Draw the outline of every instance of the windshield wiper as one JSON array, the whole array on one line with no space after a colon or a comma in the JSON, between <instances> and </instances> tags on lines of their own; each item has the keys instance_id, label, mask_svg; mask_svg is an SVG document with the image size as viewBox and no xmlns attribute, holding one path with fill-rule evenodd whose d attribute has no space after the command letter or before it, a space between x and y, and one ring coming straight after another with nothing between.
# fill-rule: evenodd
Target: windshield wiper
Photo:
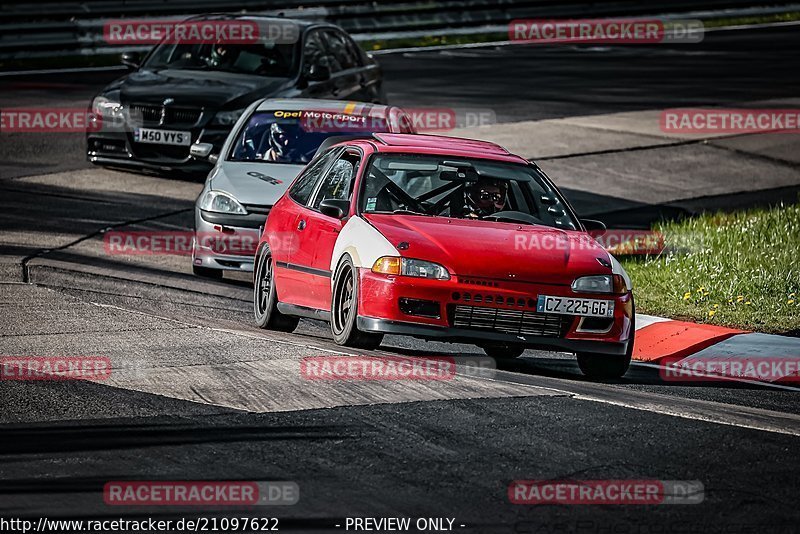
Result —
<instances>
[{"instance_id":1,"label":"windshield wiper","mask_svg":"<svg viewBox=\"0 0 800 534\"><path fill-rule=\"evenodd\" d=\"M432 216L434 215L428 213L410 210L408 209L399 209L392 211L392 214L398 214L415 215Z\"/></svg>"}]
</instances>

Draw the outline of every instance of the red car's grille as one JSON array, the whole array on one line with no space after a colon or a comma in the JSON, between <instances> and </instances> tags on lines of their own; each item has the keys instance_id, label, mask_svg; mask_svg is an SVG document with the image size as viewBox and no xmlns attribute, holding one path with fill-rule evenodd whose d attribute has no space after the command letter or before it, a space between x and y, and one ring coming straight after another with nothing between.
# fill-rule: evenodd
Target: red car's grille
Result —
<instances>
[{"instance_id":1,"label":"red car's grille","mask_svg":"<svg viewBox=\"0 0 800 534\"><path fill-rule=\"evenodd\" d=\"M573 320L572 317L553 314L545 314L529 310L494 308L481 306L454 305L450 306L450 319L452 326L461 328L482 329L502 333L550 337L565 337Z\"/></svg>"}]
</instances>

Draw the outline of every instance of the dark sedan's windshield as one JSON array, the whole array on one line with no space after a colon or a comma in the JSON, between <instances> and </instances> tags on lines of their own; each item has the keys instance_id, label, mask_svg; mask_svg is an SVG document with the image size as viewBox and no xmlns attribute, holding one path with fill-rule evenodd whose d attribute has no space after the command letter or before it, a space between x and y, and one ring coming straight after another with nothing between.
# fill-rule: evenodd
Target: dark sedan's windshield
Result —
<instances>
[{"instance_id":1,"label":"dark sedan's windshield","mask_svg":"<svg viewBox=\"0 0 800 534\"><path fill-rule=\"evenodd\" d=\"M296 68L297 45L294 43L282 44L266 41L262 41L251 44L227 44L223 43L207 44L166 43L159 45L143 66L153 69L169 68L174 69L203 70L287 78L292 77Z\"/></svg>"},{"instance_id":2,"label":"dark sedan's windshield","mask_svg":"<svg viewBox=\"0 0 800 534\"><path fill-rule=\"evenodd\" d=\"M267 111L254 113L243 128L232 148L229 161L262 161L293 164L306 164L312 159L320 145L329 137L342 135L353 136L369 135L374 132L389 132L388 123L383 118L341 113L325 113L306 110L304 111Z\"/></svg>"},{"instance_id":3,"label":"dark sedan's windshield","mask_svg":"<svg viewBox=\"0 0 800 534\"><path fill-rule=\"evenodd\" d=\"M543 225L573 230L579 227L562 202L560 196L541 174L532 167L493 161L450 157L384 154L374 158L367 174L360 201L361 211L368 213L418 214L422 215L493 220Z\"/></svg>"}]
</instances>

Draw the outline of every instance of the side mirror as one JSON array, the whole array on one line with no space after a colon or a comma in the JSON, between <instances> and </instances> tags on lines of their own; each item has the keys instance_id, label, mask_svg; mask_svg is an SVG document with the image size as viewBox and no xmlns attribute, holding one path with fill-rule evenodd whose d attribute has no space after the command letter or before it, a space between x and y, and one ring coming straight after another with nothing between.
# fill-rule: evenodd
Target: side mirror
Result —
<instances>
[{"instance_id":1,"label":"side mirror","mask_svg":"<svg viewBox=\"0 0 800 534\"><path fill-rule=\"evenodd\" d=\"M322 214L338 219L344 218L349 213L350 204L348 200L332 199L325 199L321 201L319 208Z\"/></svg>"},{"instance_id":2,"label":"side mirror","mask_svg":"<svg viewBox=\"0 0 800 534\"><path fill-rule=\"evenodd\" d=\"M138 69L140 66L142 58L140 53L136 52L126 52L121 55L121 63L131 69Z\"/></svg>"},{"instance_id":3,"label":"side mirror","mask_svg":"<svg viewBox=\"0 0 800 534\"><path fill-rule=\"evenodd\" d=\"M330 70L327 66L314 64L310 68L307 77L309 81L319 82L328 80L331 76Z\"/></svg>"},{"instance_id":4,"label":"side mirror","mask_svg":"<svg viewBox=\"0 0 800 534\"><path fill-rule=\"evenodd\" d=\"M214 146L210 143L193 143L190 148L190 155L194 157L204 159L209 157Z\"/></svg>"},{"instance_id":5,"label":"side mirror","mask_svg":"<svg viewBox=\"0 0 800 534\"><path fill-rule=\"evenodd\" d=\"M209 143L195 143L190 146L190 156L191 156L197 159L206 159L214 165L218 161L219 155L211 153L213 149L213 144Z\"/></svg>"},{"instance_id":6,"label":"side mirror","mask_svg":"<svg viewBox=\"0 0 800 534\"><path fill-rule=\"evenodd\" d=\"M582 219L581 222L585 228L587 232L588 232L594 235L601 235L606 232L607 227L602 221L589 219Z\"/></svg>"}]
</instances>

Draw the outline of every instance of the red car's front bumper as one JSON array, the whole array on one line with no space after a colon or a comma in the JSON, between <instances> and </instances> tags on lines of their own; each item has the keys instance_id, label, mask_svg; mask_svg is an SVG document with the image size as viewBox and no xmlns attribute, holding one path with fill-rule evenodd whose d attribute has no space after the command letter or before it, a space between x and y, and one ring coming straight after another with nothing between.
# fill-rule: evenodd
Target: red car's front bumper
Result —
<instances>
[{"instance_id":1,"label":"red car's front bumper","mask_svg":"<svg viewBox=\"0 0 800 534\"><path fill-rule=\"evenodd\" d=\"M360 290L357 325L360 330L414 336L423 338L474 343L480 342L519 343L531 348L612 354L625 354L633 332L633 312L632 295L594 295L574 293L569 286L459 277L448 280L434 280L378 274L363 268L359 270ZM535 307L539 294L559 296L595 298L615 301L613 318L592 320L581 317L538 313Z\"/></svg>"}]
</instances>

